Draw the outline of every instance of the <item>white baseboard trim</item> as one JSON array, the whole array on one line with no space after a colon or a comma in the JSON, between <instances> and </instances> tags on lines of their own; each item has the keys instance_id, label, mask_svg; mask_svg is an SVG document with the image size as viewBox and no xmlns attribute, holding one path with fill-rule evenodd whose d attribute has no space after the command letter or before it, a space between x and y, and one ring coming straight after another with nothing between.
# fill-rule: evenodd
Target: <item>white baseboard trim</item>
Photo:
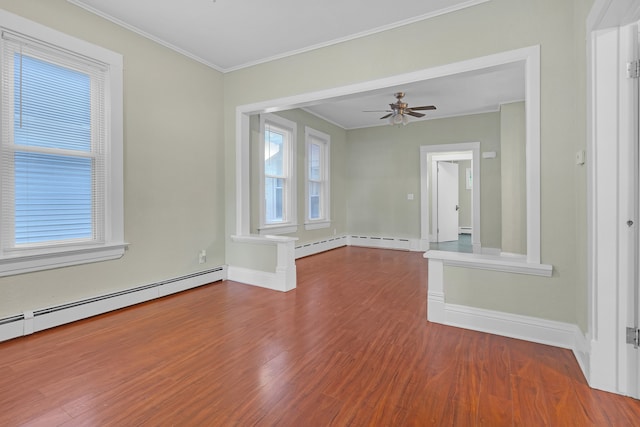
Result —
<instances>
[{"instance_id":1,"label":"white baseboard trim","mask_svg":"<svg viewBox=\"0 0 640 427\"><path fill-rule=\"evenodd\" d=\"M592 375L591 368L591 340L587 334L584 334L576 325L575 344L572 350L581 369L587 381L591 386Z\"/></svg>"},{"instance_id":2,"label":"white baseboard trim","mask_svg":"<svg viewBox=\"0 0 640 427\"><path fill-rule=\"evenodd\" d=\"M433 322L461 328L544 344L572 350L585 377L589 379L589 341L577 325L573 324L502 312L466 306L444 303L444 295L428 293L428 319Z\"/></svg>"},{"instance_id":3,"label":"white baseboard trim","mask_svg":"<svg viewBox=\"0 0 640 427\"><path fill-rule=\"evenodd\" d=\"M592 339L590 342L591 348L589 364L589 375L588 380L590 387L609 392L618 394L629 395L626 382L626 377L620 375L620 365L627 362L617 355L611 355L610 346L618 344L607 338L603 339Z\"/></svg>"},{"instance_id":4,"label":"white baseboard trim","mask_svg":"<svg viewBox=\"0 0 640 427\"><path fill-rule=\"evenodd\" d=\"M384 237L353 235L349 235L347 238L349 246L368 247L399 250L414 251L422 251L422 244L421 239L407 238Z\"/></svg>"},{"instance_id":5,"label":"white baseboard trim","mask_svg":"<svg viewBox=\"0 0 640 427\"><path fill-rule=\"evenodd\" d=\"M329 238L309 243L301 244L295 247L295 258L297 259L308 256L316 254L348 245L347 236L337 236L335 237Z\"/></svg>"},{"instance_id":6,"label":"white baseboard trim","mask_svg":"<svg viewBox=\"0 0 640 427\"><path fill-rule=\"evenodd\" d=\"M513 314L465 306L445 303L444 311L445 323L449 325L519 339L525 340L572 350L576 348L576 334L580 332L577 325L532 317Z\"/></svg>"},{"instance_id":7,"label":"white baseboard trim","mask_svg":"<svg viewBox=\"0 0 640 427\"><path fill-rule=\"evenodd\" d=\"M4 341L94 316L151 300L214 282L226 279L226 267L223 266L197 273L152 284L137 287L117 292L46 308L25 312L21 314L0 320L0 341Z\"/></svg>"},{"instance_id":8,"label":"white baseboard trim","mask_svg":"<svg viewBox=\"0 0 640 427\"><path fill-rule=\"evenodd\" d=\"M295 288L287 285L286 272L269 272L244 268L242 267L228 266L227 274L227 279L245 284L279 291L286 292ZM295 278L295 270L293 274Z\"/></svg>"}]
</instances>

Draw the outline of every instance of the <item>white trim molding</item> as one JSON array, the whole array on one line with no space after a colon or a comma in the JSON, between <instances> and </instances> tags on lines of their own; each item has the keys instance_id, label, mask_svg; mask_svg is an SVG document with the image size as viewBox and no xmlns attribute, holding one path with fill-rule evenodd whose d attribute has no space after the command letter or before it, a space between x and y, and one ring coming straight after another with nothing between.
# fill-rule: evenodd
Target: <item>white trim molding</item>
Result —
<instances>
[{"instance_id":1,"label":"white trim molding","mask_svg":"<svg viewBox=\"0 0 640 427\"><path fill-rule=\"evenodd\" d=\"M504 253L497 252L495 255L487 254L475 254L430 250L425 253L424 257L430 260L437 260L441 262L445 265L468 268L481 269L502 272L551 277L553 272L553 267L550 265L529 263L524 257L518 256L510 256Z\"/></svg>"},{"instance_id":2,"label":"white trim molding","mask_svg":"<svg viewBox=\"0 0 640 427\"><path fill-rule=\"evenodd\" d=\"M67 0L68 2L86 10L133 32L205 65L223 73L231 72L296 55L375 34L429 19L484 3L491 0L470 0L450 6L441 8L431 12L415 16L367 30L308 46L280 53L270 56L251 60L227 67L223 67L184 49L177 46L162 38L155 36L140 28L125 22L118 18L88 4L82 0Z\"/></svg>"},{"instance_id":3,"label":"white trim molding","mask_svg":"<svg viewBox=\"0 0 640 427\"><path fill-rule=\"evenodd\" d=\"M444 303L444 324L528 341L569 349L577 348L576 337L583 335L575 324L547 320L539 318L458 305Z\"/></svg>"},{"instance_id":4,"label":"white trim molding","mask_svg":"<svg viewBox=\"0 0 640 427\"><path fill-rule=\"evenodd\" d=\"M56 245L19 246L8 236L13 234L13 224L3 224L11 233L2 232L5 240L0 247L0 276L5 276L75 265L118 259L123 256L128 245L124 240L123 127L123 58L121 54L64 33L0 9L0 29L32 39L34 43L49 47L63 56L69 54L73 56L82 57L106 70L101 77L105 79L102 99L98 104L104 116L104 162L104 171L93 178L103 182L105 189L101 208L93 207L99 211L96 215L104 217L104 224L92 226L94 235L104 234L103 239L95 237L79 243L63 241ZM99 192L95 188L92 192L96 198Z\"/></svg>"},{"instance_id":5,"label":"white trim molding","mask_svg":"<svg viewBox=\"0 0 640 427\"><path fill-rule=\"evenodd\" d=\"M297 232L298 227L297 218L297 123L274 114L260 114L260 138L258 146L259 178L259 187L260 201L259 208L260 216L258 229L261 235L272 234L288 234ZM267 214L265 188L266 173L265 169L266 141L266 131L267 127L276 129L276 133L283 135L283 146L281 147L283 176L278 176L284 183L282 190L282 220L277 222L267 222Z\"/></svg>"},{"instance_id":6,"label":"white trim molding","mask_svg":"<svg viewBox=\"0 0 640 427\"><path fill-rule=\"evenodd\" d=\"M549 345L572 350L583 372L588 378L589 360L589 340L575 324L555 321L479 308L446 303L444 289L444 261L430 259L428 271L429 289L427 299L427 313L429 321L442 324Z\"/></svg>"},{"instance_id":7,"label":"white trim molding","mask_svg":"<svg viewBox=\"0 0 640 427\"><path fill-rule=\"evenodd\" d=\"M331 136L308 126L305 126L305 159L304 163L305 169L304 177L305 181L305 230L324 228L329 228L331 220L331 170L330 166L331 148ZM312 182L316 183L320 186L319 203L319 218L310 218L311 213L310 192L310 185ZM319 169L319 177L312 180L310 174L311 169L310 158L310 153L312 144L320 147Z\"/></svg>"},{"instance_id":8,"label":"white trim molding","mask_svg":"<svg viewBox=\"0 0 640 427\"><path fill-rule=\"evenodd\" d=\"M462 159L460 158L471 159L473 172L472 191L472 245L474 252L481 247L480 221L481 215L481 195L480 186L481 182L480 159L480 142L469 142L449 144L420 146L420 181L421 203L421 239L428 241L435 241L435 236L429 233L431 220L435 215L430 212L436 208L429 198L429 190L430 182L434 182L436 173L429 160Z\"/></svg>"},{"instance_id":9,"label":"white trim molding","mask_svg":"<svg viewBox=\"0 0 640 427\"><path fill-rule=\"evenodd\" d=\"M237 282L248 285L255 286L277 291L286 292L294 288L287 288L286 279L282 273L262 271L233 266L228 266L228 279Z\"/></svg>"},{"instance_id":10,"label":"white trim molding","mask_svg":"<svg viewBox=\"0 0 640 427\"><path fill-rule=\"evenodd\" d=\"M587 19L587 201L587 278L589 297L588 307L590 348L589 367L586 372L590 387L639 398L638 357L636 350L626 343L626 327L633 326L633 271L638 255L632 245L636 229L626 226L626 221L633 217L633 200L637 195L629 194L630 184L634 179L634 167L629 162L633 157L633 146L636 142L635 125L637 117L633 92L634 81L626 77L626 63L636 59L637 26L633 23L640 19L640 0L596 0Z\"/></svg>"},{"instance_id":11,"label":"white trim molding","mask_svg":"<svg viewBox=\"0 0 640 427\"><path fill-rule=\"evenodd\" d=\"M539 132L540 114L540 46L536 45L503 52L412 72L335 88L306 93L244 105L236 106L236 170L236 197L235 220L236 235L248 234L250 218L249 182L250 170L249 154L250 136L250 116L256 114L281 111L298 108L325 100L331 100L368 91L388 88L410 83L438 78L514 62L526 61L526 97L527 143L531 152L526 153L539 174L539 154L540 136ZM537 183L531 182L531 198L527 200L527 206L539 207L539 179ZM533 224L528 231L539 237L539 212L527 218ZM533 257L539 256L539 240L527 253ZM533 180L527 177L528 182Z\"/></svg>"},{"instance_id":12,"label":"white trim molding","mask_svg":"<svg viewBox=\"0 0 640 427\"><path fill-rule=\"evenodd\" d=\"M576 324L548 320L539 318L464 306L444 303L441 311L445 321L439 323L471 330L528 341L572 350L583 373L587 377L589 362L589 353L588 340Z\"/></svg>"},{"instance_id":13,"label":"white trim molding","mask_svg":"<svg viewBox=\"0 0 640 427\"><path fill-rule=\"evenodd\" d=\"M228 265L228 279L242 283L285 292L295 289L297 285L294 244L298 239L293 237L269 235L262 236L258 235L234 236L230 236L233 242L275 246L276 252L276 261L275 272L271 272L244 268L232 265Z\"/></svg>"},{"instance_id":14,"label":"white trim molding","mask_svg":"<svg viewBox=\"0 0 640 427\"><path fill-rule=\"evenodd\" d=\"M314 230L328 228L330 227L331 223L330 221L317 221L315 222L307 222L304 224L305 230Z\"/></svg>"}]
</instances>

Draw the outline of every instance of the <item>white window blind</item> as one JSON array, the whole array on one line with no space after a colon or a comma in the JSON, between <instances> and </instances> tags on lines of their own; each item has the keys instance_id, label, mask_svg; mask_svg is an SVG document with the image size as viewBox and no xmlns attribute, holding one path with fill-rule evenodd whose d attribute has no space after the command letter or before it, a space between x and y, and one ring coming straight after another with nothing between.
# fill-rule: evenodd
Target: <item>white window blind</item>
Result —
<instances>
[{"instance_id":1,"label":"white window blind","mask_svg":"<svg viewBox=\"0 0 640 427\"><path fill-rule=\"evenodd\" d=\"M0 152L0 171L2 203L2 244L4 250L21 249L30 247L55 246L85 242L98 243L104 241L105 218L105 115L104 106L106 66L92 60L9 31L3 31L1 40L2 56L2 130Z\"/></svg>"}]
</instances>

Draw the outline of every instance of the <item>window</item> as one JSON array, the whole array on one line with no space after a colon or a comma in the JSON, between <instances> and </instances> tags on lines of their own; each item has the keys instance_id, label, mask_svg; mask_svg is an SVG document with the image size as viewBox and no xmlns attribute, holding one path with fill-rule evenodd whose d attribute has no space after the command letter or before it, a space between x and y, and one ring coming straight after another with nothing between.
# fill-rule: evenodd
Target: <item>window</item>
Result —
<instances>
[{"instance_id":1,"label":"window","mask_svg":"<svg viewBox=\"0 0 640 427\"><path fill-rule=\"evenodd\" d=\"M122 97L121 56L2 11L0 15L1 77L0 102L2 130L0 141L0 195L2 215L0 219L0 276L62 266L118 258L124 251L122 215Z\"/></svg>"},{"instance_id":2,"label":"window","mask_svg":"<svg viewBox=\"0 0 640 427\"><path fill-rule=\"evenodd\" d=\"M310 229L325 228L329 226L330 216L330 193L329 170L330 136L308 127L305 128L306 151L306 214L305 229Z\"/></svg>"},{"instance_id":3,"label":"window","mask_svg":"<svg viewBox=\"0 0 640 427\"><path fill-rule=\"evenodd\" d=\"M296 124L278 116L268 114L261 116L261 142L260 153L262 157L261 162L262 173L261 194L261 218L260 233L265 234L291 233L297 231L296 205L295 196L296 192L295 177L295 144Z\"/></svg>"}]
</instances>

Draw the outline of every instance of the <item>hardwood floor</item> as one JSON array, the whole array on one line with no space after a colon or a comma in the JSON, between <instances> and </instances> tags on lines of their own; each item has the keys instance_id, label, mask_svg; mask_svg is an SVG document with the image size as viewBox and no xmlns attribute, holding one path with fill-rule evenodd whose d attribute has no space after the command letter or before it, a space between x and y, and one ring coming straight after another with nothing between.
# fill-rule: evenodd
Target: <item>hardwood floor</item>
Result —
<instances>
[{"instance_id":1,"label":"hardwood floor","mask_svg":"<svg viewBox=\"0 0 640 427\"><path fill-rule=\"evenodd\" d=\"M426 262L419 253L346 247L297 261L298 289L285 294L231 282L220 282L165 298L0 344L0 426L251 426L631 426L640 424L640 403L636 400L589 389L570 351L426 322Z\"/></svg>"}]
</instances>

